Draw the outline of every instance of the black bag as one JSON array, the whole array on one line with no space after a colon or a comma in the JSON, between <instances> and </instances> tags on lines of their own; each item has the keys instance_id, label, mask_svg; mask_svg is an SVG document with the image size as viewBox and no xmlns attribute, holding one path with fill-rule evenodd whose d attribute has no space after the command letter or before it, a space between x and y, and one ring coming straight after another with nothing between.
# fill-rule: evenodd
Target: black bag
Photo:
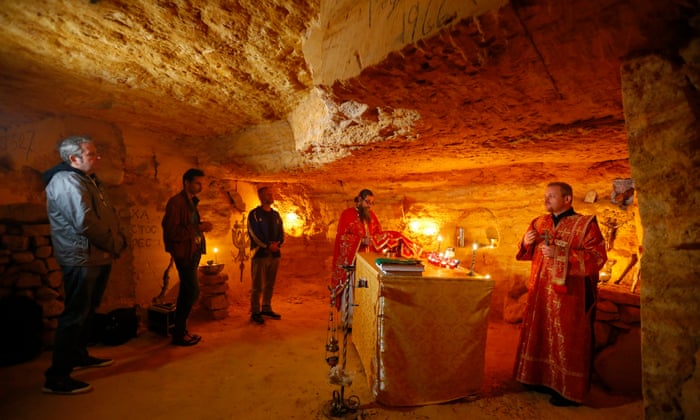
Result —
<instances>
[{"instance_id":1,"label":"black bag","mask_svg":"<svg viewBox=\"0 0 700 420\"><path fill-rule=\"evenodd\" d=\"M93 342L101 342L105 344L114 346L123 344L127 342L132 338L136 337L139 322L135 307L129 308L118 308L111 311L106 314L95 314L91 338Z\"/></svg>"},{"instance_id":2,"label":"black bag","mask_svg":"<svg viewBox=\"0 0 700 420\"><path fill-rule=\"evenodd\" d=\"M39 355L42 349L43 313L42 307L35 301L28 297L20 295L12 295L0 298L0 328L3 332L3 342L0 348L0 366L5 366L30 360Z\"/></svg>"}]
</instances>

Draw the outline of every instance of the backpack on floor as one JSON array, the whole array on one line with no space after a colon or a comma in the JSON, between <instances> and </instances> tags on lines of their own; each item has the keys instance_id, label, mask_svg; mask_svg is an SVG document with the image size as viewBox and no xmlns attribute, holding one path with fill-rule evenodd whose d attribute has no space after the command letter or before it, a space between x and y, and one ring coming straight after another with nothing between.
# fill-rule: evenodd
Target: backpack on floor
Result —
<instances>
[{"instance_id":1,"label":"backpack on floor","mask_svg":"<svg viewBox=\"0 0 700 420\"><path fill-rule=\"evenodd\" d=\"M127 308L117 308L105 314L95 314L91 338L91 342L101 342L105 344L114 346L123 344L127 342L132 338L136 337L139 322L135 306Z\"/></svg>"},{"instance_id":2,"label":"backpack on floor","mask_svg":"<svg viewBox=\"0 0 700 420\"><path fill-rule=\"evenodd\" d=\"M5 366L30 360L38 356L42 349L43 313L42 307L34 300L26 296L18 295L12 295L0 298L0 329L3 333L3 342L0 346L0 366Z\"/></svg>"}]
</instances>

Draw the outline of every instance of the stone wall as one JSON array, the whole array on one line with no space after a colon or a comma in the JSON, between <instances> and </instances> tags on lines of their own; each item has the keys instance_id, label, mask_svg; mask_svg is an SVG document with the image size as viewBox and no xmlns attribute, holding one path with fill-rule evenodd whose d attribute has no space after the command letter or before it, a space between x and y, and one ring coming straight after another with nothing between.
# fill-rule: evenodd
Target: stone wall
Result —
<instances>
[{"instance_id":1,"label":"stone wall","mask_svg":"<svg viewBox=\"0 0 700 420\"><path fill-rule=\"evenodd\" d=\"M700 214L697 208L700 198L696 180L700 178L700 123L697 118L700 104L700 39L696 39L676 56L650 55L631 59L622 66L622 92L629 139L630 161L633 177L638 188L640 214L645 230L641 268L645 281L641 289L642 346L643 362L643 389L646 418L698 418L700 414L700 323L697 311L700 300L700 289L697 282L700 277Z\"/></svg>"},{"instance_id":2,"label":"stone wall","mask_svg":"<svg viewBox=\"0 0 700 420\"><path fill-rule=\"evenodd\" d=\"M229 288L228 283L229 276L225 273L208 272L204 272L200 269L198 277L200 285L200 296L198 302L206 313L213 319L219 320L228 317L228 313L229 301L227 296L227 292Z\"/></svg>"},{"instance_id":3,"label":"stone wall","mask_svg":"<svg viewBox=\"0 0 700 420\"><path fill-rule=\"evenodd\" d=\"M613 393L629 395L641 396L642 388L641 338L640 299L639 294L631 292L627 287L623 287L611 285L600 285L598 293L598 301L596 307L596 320L594 326L595 349L594 364L594 377Z\"/></svg>"},{"instance_id":4,"label":"stone wall","mask_svg":"<svg viewBox=\"0 0 700 420\"><path fill-rule=\"evenodd\" d=\"M0 297L17 295L26 296L36 301L42 308L44 326L42 340L44 346L48 346L52 343L55 330L57 326L57 319L64 307L63 300L64 296L62 274L60 266L54 257L50 239L50 227L46 218L44 209L44 220L24 221L19 220L11 221L5 220L0 223Z\"/></svg>"},{"instance_id":5,"label":"stone wall","mask_svg":"<svg viewBox=\"0 0 700 420\"><path fill-rule=\"evenodd\" d=\"M42 345L46 348L52 346L59 315L63 312L65 295L63 285L63 275L60 265L53 256L53 248L51 242L51 231L43 206L26 204L20 205L0 206L0 298L11 296L26 296L41 306L43 320ZM228 316L228 274L222 273L208 274L201 272L199 278L201 289L199 304L204 312L214 319L222 319ZM136 305L142 318L144 314L140 305ZM175 300L171 293L170 300ZM129 307L133 302L127 302Z\"/></svg>"}]
</instances>

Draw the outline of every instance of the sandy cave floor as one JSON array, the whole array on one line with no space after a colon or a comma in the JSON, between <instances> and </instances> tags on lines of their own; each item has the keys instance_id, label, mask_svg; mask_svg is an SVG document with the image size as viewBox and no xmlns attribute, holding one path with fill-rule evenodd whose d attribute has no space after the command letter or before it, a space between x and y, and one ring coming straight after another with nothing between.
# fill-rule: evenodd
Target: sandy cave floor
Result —
<instances>
[{"instance_id":1,"label":"sandy cave floor","mask_svg":"<svg viewBox=\"0 0 700 420\"><path fill-rule=\"evenodd\" d=\"M209 320L202 308L195 308L188 329L204 337L199 345L187 348L170 345L169 339L143 328L137 337L120 346L97 345L91 348L92 355L115 358L113 366L75 372L74 376L95 386L90 393L72 396L49 395L41 392L44 370L49 366L51 353L45 350L34 360L0 369L0 418L8 420L23 419L272 419L325 419L328 403L339 386L329 384L328 375L329 368L324 359L328 313L325 285L314 285L306 279L282 281L273 302L276 310L283 315L282 321L269 320L262 327L249 322L243 285L233 284L230 297L229 317L223 320ZM560 408L550 406L547 395L525 391L511 376L519 326L492 320L489 325L486 352L484 385L478 398L428 406L405 408L386 407L374 401L354 347L350 344L347 348L346 371L354 375L353 385L344 389L344 397L357 396L360 401L360 410L343 418L390 419L617 419L643 419L643 401L638 397L613 395L594 385L587 406Z\"/></svg>"}]
</instances>

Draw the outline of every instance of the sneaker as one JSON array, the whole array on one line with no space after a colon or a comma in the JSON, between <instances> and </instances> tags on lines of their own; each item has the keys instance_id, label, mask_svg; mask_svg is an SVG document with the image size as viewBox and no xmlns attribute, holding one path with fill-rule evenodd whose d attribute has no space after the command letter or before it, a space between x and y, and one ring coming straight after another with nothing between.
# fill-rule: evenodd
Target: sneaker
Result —
<instances>
[{"instance_id":1,"label":"sneaker","mask_svg":"<svg viewBox=\"0 0 700 420\"><path fill-rule=\"evenodd\" d=\"M194 334L187 333L183 336L179 337L173 337L172 342L173 345L184 346L193 346L197 344L201 341L201 336Z\"/></svg>"},{"instance_id":2,"label":"sneaker","mask_svg":"<svg viewBox=\"0 0 700 420\"><path fill-rule=\"evenodd\" d=\"M260 313L255 313L251 315L251 322L253 322L259 324L264 324L265 321Z\"/></svg>"},{"instance_id":3,"label":"sneaker","mask_svg":"<svg viewBox=\"0 0 700 420\"><path fill-rule=\"evenodd\" d=\"M92 356L88 356L85 360L79 362L74 366L74 370L80 370L89 368L102 367L106 367L112 365L115 360L106 358L107 359L97 358Z\"/></svg>"},{"instance_id":4,"label":"sneaker","mask_svg":"<svg viewBox=\"0 0 700 420\"><path fill-rule=\"evenodd\" d=\"M93 388L90 384L68 377L63 378L55 378L47 379L42 389L43 392L57 394L67 394L67 395L84 393L88 392Z\"/></svg>"},{"instance_id":5,"label":"sneaker","mask_svg":"<svg viewBox=\"0 0 700 420\"><path fill-rule=\"evenodd\" d=\"M277 320L281 319L281 315L271 310L265 310L260 313L262 316L266 316L271 318Z\"/></svg>"}]
</instances>

